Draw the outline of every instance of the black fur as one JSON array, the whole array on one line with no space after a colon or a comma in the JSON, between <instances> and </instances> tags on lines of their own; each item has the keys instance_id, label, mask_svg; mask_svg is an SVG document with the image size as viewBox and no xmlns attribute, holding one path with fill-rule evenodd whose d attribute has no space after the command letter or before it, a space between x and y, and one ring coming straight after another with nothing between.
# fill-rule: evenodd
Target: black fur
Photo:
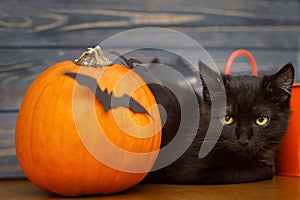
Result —
<instances>
[{"instance_id":1,"label":"black fur","mask_svg":"<svg viewBox=\"0 0 300 200\"><path fill-rule=\"evenodd\" d=\"M277 74L260 77L246 76L236 76L224 75L220 76L202 63L199 64L203 89L203 97L198 96L200 115L201 116L197 134L191 145L183 155L170 165L162 169L155 171L149 173L144 182L184 184L222 184L250 182L271 179L274 174L274 157L276 146L282 138L286 130L290 112L289 107L291 86L294 78L294 70L292 64L287 64ZM213 88L220 88L224 87L226 95L226 114L232 117L235 121L230 125L224 125L220 137L216 139L217 143L209 154L203 158L199 158L199 151L204 139L209 124L211 119L211 102L218 99L220 94L216 93L210 92L208 85L213 85ZM179 103L175 98L171 91L161 86L153 84L149 85L158 102L166 108L168 116L165 126L163 128L162 146L167 145L175 135L179 125L181 116ZM262 126L256 125L256 119L262 116L269 118L269 122ZM225 114L219 113L217 121L221 124L221 115ZM185 137L189 137L188 130ZM223 79L218 81L219 78Z\"/></svg>"}]
</instances>

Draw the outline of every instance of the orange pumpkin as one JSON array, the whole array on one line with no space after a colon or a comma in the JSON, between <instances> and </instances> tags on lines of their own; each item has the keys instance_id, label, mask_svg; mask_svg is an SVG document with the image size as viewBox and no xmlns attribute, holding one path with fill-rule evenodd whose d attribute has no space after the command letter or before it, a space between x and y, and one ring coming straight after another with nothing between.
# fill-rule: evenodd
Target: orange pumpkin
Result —
<instances>
[{"instance_id":1,"label":"orange pumpkin","mask_svg":"<svg viewBox=\"0 0 300 200\"><path fill-rule=\"evenodd\" d=\"M159 111L154 97L150 90L139 75L127 67L117 64L111 64L103 54L100 47L90 48L76 62L66 61L58 63L48 69L37 78L26 92L20 108L16 126L16 150L19 163L25 174L34 184L47 191L66 196L73 196L93 194L108 194L123 191L135 185L143 179L154 163L160 147L161 133L161 125ZM90 80L95 82L95 86L87 86Z\"/></svg>"}]
</instances>

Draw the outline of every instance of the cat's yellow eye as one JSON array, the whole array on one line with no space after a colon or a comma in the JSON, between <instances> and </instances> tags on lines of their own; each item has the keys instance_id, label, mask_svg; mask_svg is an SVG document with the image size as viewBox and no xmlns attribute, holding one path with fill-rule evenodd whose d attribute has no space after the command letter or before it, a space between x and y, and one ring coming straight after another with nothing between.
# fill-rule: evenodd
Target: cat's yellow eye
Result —
<instances>
[{"instance_id":1,"label":"cat's yellow eye","mask_svg":"<svg viewBox=\"0 0 300 200\"><path fill-rule=\"evenodd\" d=\"M234 123L234 121L233 117L229 116L230 115L226 115L221 117L221 121L226 125L230 125Z\"/></svg>"},{"instance_id":2,"label":"cat's yellow eye","mask_svg":"<svg viewBox=\"0 0 300 200\"><path fill-rule=\"evenodd\" d=\"M266 125L269 121L269 117L261 116L257 118L255 122L257 125L262 126Z\"/></svg>"}]
</instances>

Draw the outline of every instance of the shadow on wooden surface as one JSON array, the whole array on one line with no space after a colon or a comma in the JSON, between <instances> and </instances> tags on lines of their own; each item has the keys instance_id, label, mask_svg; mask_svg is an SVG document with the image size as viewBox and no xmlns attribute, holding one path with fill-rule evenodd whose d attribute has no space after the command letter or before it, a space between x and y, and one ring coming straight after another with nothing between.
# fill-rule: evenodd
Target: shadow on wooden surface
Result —
<instances>
[{"instance_id":1,"label":"shadow on wooden surface","mask_svg":"<svg viewBox=\"0 0 300 200\"><path fill-rule=\"evenodd\" d=\"M152 199L160 200L169 199L176 200L189 199L196 200L194 199L223 200L239 199L248 200L262 200L266 199L279 200L292 200L299 199L300 195L300 179L289 177L275 177L273 180L253 183L225 185L176 185L144 184L140 184L124 192L113 195L99 195L84 197L80 197L80 199L90 199L113 200L125 199L130 200L138 200L142 199L147 200L154 200ZM43 191L35 186L27 180L0 180L0 199L21 200L54 199L63 199L63 197L57 196L47 192Z\"/></svg>"},{"instance_id":2,"label":"shadow on wooden surface","mask_svg":"<svg viewBox=\"0 0 300 200\"><path fill-rule=\"evenodd\" d=\"M288 62L292 62L295 66L299 66L300 16L300 4L298 0L280 1L265 0L261 1L231 0L225 2L221 0L208 1L196 0L185 2L177 0L171 1L147 0L139 3L130 0L118 1L79 0L71 1L33 1L10 0L0 2L0 53L1 57L0 68L0 177L16 177L23 176L16 159L14 147L14 128L18 110L24 94L31 82L44 70L58 61L74 59L87 47L94 46L114 35L133 28L154 26L167 28L181 32L192 38L204 47L221 70L223 70L228 57L236 49L243 48L251 51L256 58L259 69L261 73L275 71ZM239 72L246 71L249 66L247 59L239 57L234 64L233 69ZM187 46L176 46L177 40L169 45L191 54L193 58L197 60L197 55ZM153 39L161 37L160 35L153 35ZM299 71L296 80L300 81ZM127 45L125 40L120 46Z\"/></svg>"}]
</instances>

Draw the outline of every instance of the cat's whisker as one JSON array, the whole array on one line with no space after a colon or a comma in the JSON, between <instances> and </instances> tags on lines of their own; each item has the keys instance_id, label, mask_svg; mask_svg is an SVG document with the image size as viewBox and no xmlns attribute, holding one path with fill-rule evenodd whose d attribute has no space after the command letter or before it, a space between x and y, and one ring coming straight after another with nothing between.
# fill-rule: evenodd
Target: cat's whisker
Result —
<instances>
[{"instance_id":1,"label":"cat's whisker","mask_svg":"<svg viewBox=\"0 0 300 200\"><path fill-rule=\"evenodd\" d=\"M261 157L261 154L259 150L257 149L255 149L254 152L254 156L257 157Z\"/></svg>"},{"instance_id":2,"label":"cat's whisker","mask_svg":"<svg viewBox=\"0 0 300 200\"><path fill-rule=\"evenodd\" d=\"M226 146L221 143L223 142L217 142L217 144L214 148L214 150L218 151L222 151L223 154L229 157L233 152L229 150Z\"/></svg>"},{"instance_id":3,"label":"cat's whisker","mask_svg":"<svg viewBox=\"0 0 300 200\"><path fill-rule=\"evenodd\" d=\"M278 152L286 152L287 150L283 148L277 147L276 150Z\"/></svg>"}]
</instances>

